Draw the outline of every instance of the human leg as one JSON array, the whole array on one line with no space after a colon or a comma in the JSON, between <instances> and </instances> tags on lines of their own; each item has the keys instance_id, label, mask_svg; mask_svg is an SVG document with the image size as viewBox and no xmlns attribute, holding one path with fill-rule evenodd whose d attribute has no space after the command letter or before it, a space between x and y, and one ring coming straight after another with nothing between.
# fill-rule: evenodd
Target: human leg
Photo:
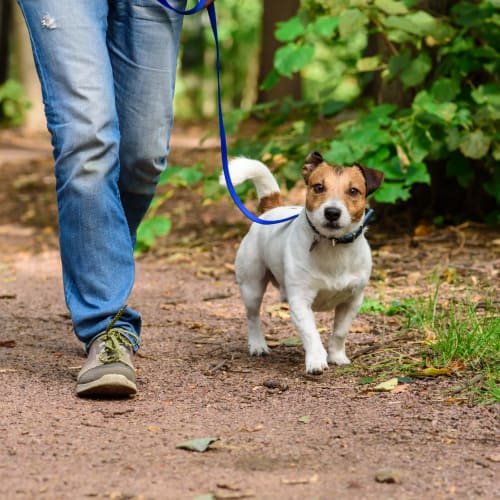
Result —
<instances>
[{"instance_id":1,"label":"human leg","mask_svg":"<svg viewBox=\"0 0 500 500\"><path fill-rule=\"evenodd\" d=\"M155 0L116 0L111 2L108 33L108 47L114 75L116 103L120 126L121 138L119 154L121 168L119 183L121 199L129 225L131 236L135 239L136 230L151 202L160 173L165 169L173 120L173 101L178 51L182 26L182 17L164 8ZM185 5L185 0L176 0L171 3L181 10Z\"/></svg>"},{"instance_id":2,"label":"human leg","mask_svg":"<svg viewBox=\"0 0 500 500\"><path fill-rule=\"evenodd\" d=\"M108 4L99 0L59 2L55 0L19 0L30 32L35 60L41 81L48 127L51 134L54 151L62 265L65 295L77 336L88 348L95 337L104 331L111 320L126 301L133 286L134 276L133 246L118 189L119 167L119 120L116 112L113 74L107 48ZM140 333L140 315L135 311L127 308L115 326L136 334ZM136 336L132 336L134 348L138 347Z\"/></svg>"}]
</instances>

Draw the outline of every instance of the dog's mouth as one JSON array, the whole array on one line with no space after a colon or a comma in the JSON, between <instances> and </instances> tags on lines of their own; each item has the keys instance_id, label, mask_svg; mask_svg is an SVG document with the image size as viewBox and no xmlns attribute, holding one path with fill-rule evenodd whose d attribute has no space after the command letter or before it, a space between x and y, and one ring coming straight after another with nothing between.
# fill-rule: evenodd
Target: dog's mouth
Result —
<instances>
[{"instance_id":1,"label":"dog's mouth","mask_svg":"<svg viewBox=\"0 0 500 500\"><path fill-rule=\"evenodd\" d=\"M342 229L343 226L337 221L328 221L323 224L323 227L331 230Z\"/></svg>"}]
</instances>

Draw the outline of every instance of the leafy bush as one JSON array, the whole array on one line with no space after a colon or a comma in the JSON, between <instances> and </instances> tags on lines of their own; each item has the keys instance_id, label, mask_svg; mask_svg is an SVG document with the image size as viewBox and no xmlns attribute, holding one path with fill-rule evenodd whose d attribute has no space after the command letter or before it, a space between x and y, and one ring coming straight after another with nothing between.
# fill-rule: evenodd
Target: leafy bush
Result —
<instances>
[{"instance_id":1,"label":"leafy bush","mask_svg":"<svg viewBox=\"0 0 500 500\"><path fill-rule=\"evenodd\" d=\"M17 80L9 79L0 86L0 125L7 127L13 127L20 126L22 123L25 111L30 108L30 102L26 99L23 87Z\"/></svg>"},{"instance_id":2,"label":"leafy bush","mask_svg":"<svg viewBox=\"0 0 500 500\"><path fill-rule=\"evenodd\" d=\"M497 166L500 155L498 124L500 113L499 61L500 19L496 10L499 0L460 1L440 14L426 12L413 0L303 0L301 9L295 17L278 25L275 36L284 44L275 54L274 70L263 85L271 86L281 77L289 77L295 72L301 72L306 82L306 99L301 103L282 102L280 109L257 108L254 112L267 120L273 135L267 136L266 126L253 145L253 153L274 155L282 153L292 160L281 174L290 182L301 174L296 165L312 147L319 147L329 161L344 164L359 161L384 171L387 180L374 196L377 201L390 203L410 198L412 185L431 182L429 164L437 165L446 176L454 178L460 186L466 187L479 180L484 192L500 202L500 171ZM311 121L336 115L340 121L334 140L312 136ZM375 79L381 80L383 86L394 85L404 100L387 98L377 105L373 96L364 95ZM276 125L282 116L282 122L292 117L293 125L282 130L282 135L276 136ZM367 52L374 37L378 40L378 51ZM235 153L245 153L248 147L240 143L235 146ZM337 113L348 106L352 111Z\"/></svg>"}]
</instances>

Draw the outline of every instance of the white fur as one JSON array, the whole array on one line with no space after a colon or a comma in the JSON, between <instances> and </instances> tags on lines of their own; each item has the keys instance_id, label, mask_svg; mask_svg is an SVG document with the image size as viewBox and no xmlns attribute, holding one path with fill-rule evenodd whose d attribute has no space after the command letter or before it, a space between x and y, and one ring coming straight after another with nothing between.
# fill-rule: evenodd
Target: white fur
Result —
<instances>
[{"instance_id":1,"label":"white fur","mask_svg":"<svg viewBox=\"0 0 500 500\"><path fill-rule=\"evenodd\" d=\"M365 237L361 234L353 243L333 245L329 239L323 238L310 250L315 234L306 220L305 208L288 206L275 208L263 214L262 218L277 219L299 212L299 216L294 221L272 225L261 225L254 223L242 241L236 257L236 277L246 309L248 328L248 345L251 356L270 353L261 328L260 307L269 280L278 285L283 299L289 302L292 320L301 337L306 357L306 372L315 374L320 373L331 363L342 365L350 363L345 351L345 340L353 320L357 314L363 299L363 292L371 273L371 252ZM241 179L253 178L258 192L266 192L270 187L269 177L271 173L262 163L240 158L230 163L230 173L235 184ZM313 311L322 311L335 309L335 322L326 352L317 329ZM342 212L344 226L340 229L326 230L327 237L333 233L337 237L352 231L360 224L351 223L350 214ZM320 226L323 221L324 204L320 208L308 214L311 220ZM327 200L334 206L347 210L341 200ZM268 174L262 173L263 166Z\"/></svg>"},{"instance_id":2,"label":"white fur","mask_svg":"<svg viewBox=\"0 0 500 500\"><path fill-rule=\"evenodd\" d=\"M276 180L268 168L262 162L241 157L231 160L229 165L231 177L231 179L234 185L240 184L247 180L252 180L254 183L256 188L258 199L279 191L279 186ZM227 185L223 174L222 173L219 180L222 185Z\"/></svg>"}]
</instances>

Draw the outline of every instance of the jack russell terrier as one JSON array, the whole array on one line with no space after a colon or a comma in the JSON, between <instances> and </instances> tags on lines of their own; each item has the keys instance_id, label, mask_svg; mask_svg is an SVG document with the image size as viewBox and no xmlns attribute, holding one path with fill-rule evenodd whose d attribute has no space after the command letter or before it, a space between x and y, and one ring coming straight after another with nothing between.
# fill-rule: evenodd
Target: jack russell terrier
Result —
<instances>
[{"instance_id":1,"label":"jack russell terrier","mask_svg":"<svg viewBox=\"0 0 500 500\"><path fill-rule=\"evenodd\" d=\"M279 219L298 213L298 217L285 223L270 225L253 224L241 244L235 260L236 277L246 310L248 326L248 343L250 356L270 353L260 323L260 309L264 293L269 281L279 288L281 300L289 303L291 318L300 335L305 352L306 372L312 374L320 374L328 367L328 363L343 365L351 363L345 352L345 339L363 300L363 293L371 272L371 251L365 236L367 197L382 184L383 172L356 164L347 168L328 164L318 152L312 152L306 159L302 172L307 188L305 208L297 206L283 206L277 182L268 168L259 161L243 158L236 158L230 162L229 171L235 185L251 179L255 185L264 219ZM336 309L333 331L328 343L328 353L324 348L316 325L313 311L327 311Z\"/></svg>"}]
</instances>

